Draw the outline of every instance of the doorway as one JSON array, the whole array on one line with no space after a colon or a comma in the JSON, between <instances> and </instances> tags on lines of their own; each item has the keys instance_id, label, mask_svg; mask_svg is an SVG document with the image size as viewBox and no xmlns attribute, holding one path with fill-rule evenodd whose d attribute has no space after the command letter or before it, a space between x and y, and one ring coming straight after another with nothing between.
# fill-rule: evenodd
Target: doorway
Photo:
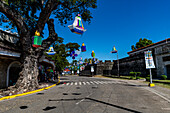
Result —
<instances>
[{"instance_id":1,"label":"doorway","mask_svg":"<svg viewBox=\"0 0 170 113\"><path fill-rule=\"evenodd\" d=\"M21 72L21 63L17 61L12 62L8 67L7 76L7 87L15 85L19 77L19 73Z\"/></svg>"},{"instance_id":2,"label":"doorway","mask_svg":"<svg viewBox=\"0 0 170 113\"><path fill-rule=\"evenodd\" d=\"M168 65L166 66L167 78L170 78L170 65Z\"/></svg>"}]
</instances>

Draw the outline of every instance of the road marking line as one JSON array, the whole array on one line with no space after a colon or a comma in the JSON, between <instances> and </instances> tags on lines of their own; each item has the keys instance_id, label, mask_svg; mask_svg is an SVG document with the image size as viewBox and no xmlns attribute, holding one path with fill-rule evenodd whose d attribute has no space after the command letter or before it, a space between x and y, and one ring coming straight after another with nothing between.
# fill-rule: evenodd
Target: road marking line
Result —
<instances>
[{"instance_id":1,"label":"road marking line","mask_svg":"<svg viewBox=\"0 0 170 113\"><path fill-rule=\"evenodd\" d=\"M73 81L72 83L69 85L73 85Z\"/></svg>"},{"instance_id":2,"label":"road marking line","mask_svg":"<svg viewBox=\"0 0 170 113\"><path fill-rule=\"evenodd\" d=\"M93 81L97 84L100 84L96 81Z\"/></svg>"},{"instance_id":3,"label":"road marking line","mask_svg":"<svg viewBox=\"0 0 170 113\"><path fill-rule=\"evenodd\" d=\"M79 81L79 85L82 85L81 81L80 83Z\"/></svg>"},{"instance_id":4,"label":"road marking line","mask_svg":"<svg viewBox=\"0 0 170 113\"><path fill-rule=\"evenodd\" d=\"M83 99L78 102L75 104L77 105L81 102L85 100L86 99Z\"/></svg>"},{"instance_id":5,"label":"road marking line","mask_svg":"<svg viewBox=\"0 0 170 113\"><path fill-rule=\"evenodd\" d=\"M170 108L162 108L160 109L166 110L170 110Z\"/></svg>"},{"instance_id":6,"label":"road marking line","mask_svg":"<svg viewBox=\"0 0 170 113\"><path fill-rule=\"evenodd\" d=\"M103 81L100 81L101 84L103 84Z\"/></svg>"},{"instance_id":7,"label":"road marking line","mask_svg":"<svg viewBox=\"0 0 170 113\"><path fill-rule=\"evenodd\" d=\"M52 85L44 88L32 91L20 94L12 95L13 96L8 96L0 98L0 102L2 100L16 98L14 97L24 96L30 94L31 94L45 90L53 87L60 83L60 82L57 83Z\"/></svg>"},{"instance_id":8,"label":"road marking line","mask_svg":"<svg viewBox=\"0 0 170 113\"><path fill-rule=\"evenodd\" d=\"M91 81L90 82L91 84L95 84Z\"/></svg>"},{"instance_id":9,"label":"road marking line","mask_svg":"<svg viewBox=\"0 0 170 113\"><path fill-rule=\"evenodd\" d=\"M92 93L90 94L83 99L76 103L76 105L77 105L82 102L91 95L92 95Z\"/></svg>"},{"instance_id":10,"label":"road marking line","mask_svg":"<svg viewBox=\"0 0 170 113\"><path fill-rule=\"evenodd\" d=\"M68 85L69 85L69 83L65 84Z\"/></svg>"},{"instance_id":11,"label":"road marking line","mask_svg":"<svg viewBox=\"0 0 170 113\"><path fill-rule=\"evenodd\" d=\"M89 85L91 84L89 82L85 82Z\"/></svg>"},{"instance_id":12,"label":"road marking line","mask_svg":"<svg viewBox=\"0 0 170 113\"><path fill-rule=\"evenodd\" d=\"M143 89L147 90L159 96L170 103L170 100L167 98L163 96L156 91L155 90L153 91L154 90L148 87L147 89L147 87L143 87ZM138 85L134 83L129 83L127 84L134 85ZM149 88L149 89L148 90L148 88Z\"/></svg>"},{"instance_id":13,"label":"road marking line","mask_svg":"<svg viewBox=\"0 0 170 113\"><path fill-rule=\"evenodd\" d=\"M96 81L100 84L102 84L101 81Z\"/></svg>"},{"instance_id":14,"label":"road marking line","mask_svg":"<svg viewBox=\"0 0 170 113\"><path fill-rule=\"evenodd\" d=\"M85 84L87 83L83 82L84 85L87 85Z\"/></svg>"},{"instance_id":15,"label":"road marking line","mask_svg":"<svg viewBox=\"0 0 170 113\"><path fill-rule=\"evenodd\" d=\"M170 103L170 100L160 94L156 91L152 90L154 89L150 90L147 88L143 88L150 91L153 93L154 93L162 98Z\"/></svg>"},{"instance_id":16,"label":"road marking line","mask_svg":"<svg viewBox=\"0 0 170 113\"><path fill-rule=\"evenodd\" d=\"M104 84L107 84L107 81L103 81Z\"/></svg>"},{"instance_id":17,"label":"road marking line","mask_svg":"<svg viewBox=\"0 0 170 113\"><path fill-rule=\"evenodd\" d=\"M77 82L75 82L75 85L77 85Z\"/></svg>"}]
</instances>

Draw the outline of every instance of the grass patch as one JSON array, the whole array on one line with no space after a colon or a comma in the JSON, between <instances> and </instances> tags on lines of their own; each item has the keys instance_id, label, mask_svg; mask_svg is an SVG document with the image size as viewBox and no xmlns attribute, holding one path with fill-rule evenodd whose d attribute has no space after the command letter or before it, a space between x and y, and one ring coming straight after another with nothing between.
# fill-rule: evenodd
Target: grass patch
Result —
<instances>
[{"instance_id":1,"label":"grass patch","mask_svg":"<svg viewBox=\"0 0 170 113\"><path fill-rule=\"evenodd\" d=\"M170 89L170 84L158 83L154 83L155 85L161 87ZM144 83L145 83L149 84L150 82L145 81Z\"/></svg>"},{"instance_id":2,"label":"grass patch","mask_svg":"<svg viewBox=\"0 0 170 113\"><path fill-rule=\"evenodd\" d=\"M152 81L164 82L169 82L170 84L170 80L154 80Z\"/></svg>"},{"instance_id":3,"label":"grass patch","mask_svg":"<svg viewBox=\"0 0 170 113\"><path fill-rule=\"evenodd\" d=\"M104 78L110 78L117 79L130 80L135 80L135 77L131 78L133 76L120 76L120 78L116 75L105 76L101 75L95 75L95 77ZM140 79L145 79L142 77L140 77Z\"/></svg>"}]
</instances>

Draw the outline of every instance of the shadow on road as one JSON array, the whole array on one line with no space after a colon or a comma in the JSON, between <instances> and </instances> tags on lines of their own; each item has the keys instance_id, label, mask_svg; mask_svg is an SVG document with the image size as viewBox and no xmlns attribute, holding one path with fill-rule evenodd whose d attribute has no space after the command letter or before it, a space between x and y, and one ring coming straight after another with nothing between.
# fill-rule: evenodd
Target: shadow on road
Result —
<instances>
[{"instance_id":1,"label":"shadow on road","mask_svg":"<svg viewBox=\"0 0 170 113\"><path fill-rule=\"evenodd\" d=\"M25 106L20 106L20 109L27 109L29 107Z\"/></svg>"},{"instance_id":2,"label":"shadow on road","mask_svg":"<svg viewBox=\"0 0 170 113\"><path fill-rule=\"evenodd\" d=\"M44 109L42 110L47 111L52 109L55 109L57 107L54 106L50 107L48 106Z\"/></svg>"},{"instance_id":3,"label":"shadow on road","mask_svg":"<svg viewBox=\"0 0 170 113\"><path fill-rule=\"evenodd\" d=\"M38 93L35 95L44 95L44 93Z\"/></svg>"},{"instance_id":4,"label":"shadow on road","mask_svg":"<svg viewBox=\"0 0 170 113\"><path fill-rule=\"evenodd\" d=\"M85 98L76 98L78 99L75 98L73 99L52 99L54 100L49 99L48 101L70 101L81 100Z\"/></svg>"},{"instance_id":5,"label":"shadow on road","mask_svg":"<svg viewBox=\"0 0 170 113\"><path fill-rule=\"evenodd\" d=\"M130 112L141 113L143 112L141 112L127 108L116 105L105 102L98 100L90 98L84 98L90 100L104 104L114 107L125 110Z\"/></svg>"},{"instance_id":6,"label":"shadow on road","mask_svg":"<svg viewBox=\"0 0 170 113\"><path fill-rule=\"evenodd\" d=\"M68 99L52 99L54 100L49 99L49 101L71 101L80 100L84 99L93 101L107 105L121 109L127 111L137 113L143 113L132 109L131 109L120 106L109 103L98 100L90 98L86 98L88 97L84 98L80 98Z\"/></svg>"},{"instance_id":7,"label":"shadow on road","mask_svg":"<svg viewBox=\"0 0 170 113\"><path fill-rule=\"evenodd\" d=\"M133 86L138 87L148 87L148 85L139 85L127 84L122 84L125 86L130 86L135 87Z\"/></svg>"}]
</instances>

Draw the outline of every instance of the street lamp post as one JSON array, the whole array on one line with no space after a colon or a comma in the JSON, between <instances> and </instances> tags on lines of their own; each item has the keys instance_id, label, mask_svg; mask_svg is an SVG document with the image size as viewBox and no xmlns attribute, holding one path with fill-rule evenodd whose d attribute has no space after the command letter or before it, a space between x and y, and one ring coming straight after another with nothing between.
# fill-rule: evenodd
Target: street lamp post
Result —
<instances>
[{"instance_id":1,"label":"street lamp post","mask_svg":"<svg viewBox=\"0 0 170 113\"><path fill-rule=\"evenodd\" d=\"M118 72L118 76L120 79L119 70L119 62L118 55L118 51L117 54L117 60Z\"/></svg>"}]
</instances>

